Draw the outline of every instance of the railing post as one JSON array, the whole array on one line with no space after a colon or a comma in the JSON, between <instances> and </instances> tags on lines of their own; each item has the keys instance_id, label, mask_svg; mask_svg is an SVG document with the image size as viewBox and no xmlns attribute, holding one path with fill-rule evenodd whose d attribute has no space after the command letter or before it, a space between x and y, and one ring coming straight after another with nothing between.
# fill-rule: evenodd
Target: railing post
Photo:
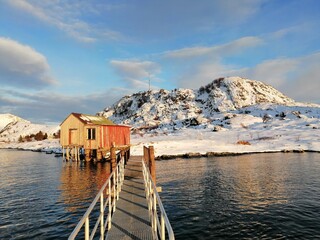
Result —
<instances>
[{"instance_id":1,"label":"railing post","mask_svg":"<svg viewBox=\"0 0 320 240\"><path fill-rule=\"evenodd\" d=\"M124 169L125 159L122 159L121 166L121 181L120 185L121 184L120 190L121 192L122 185L124 181Z\"/></svg>"},{"instance_id":2,"label":"railing post","mask_svg":"<svg viewBox=\"0 0 320 240\"><path fill-rule=\"evenodd\" d=\"M105 232L104 225L104 198L103 191L100 196L100 214L101 218L100 221L100 229L101 239L104 239L104 230Z\"/></svg>"},{"instance_id":3,"label":"railing post","mask_svg":"<svg viewBox=\"0 0 320 240\"><path fill-rule=\"evenodd\" d=\"M113 205L112 203L113 207L113 212L117 211L116 210L116 190L115 185L116 183L115 174L113 174Z\"/></svg>"},{"instance_id":4,"label":"railing post","mask_svg":"<svg viewBox=\"0 0 320 240\"><path fill-rule=\"evenodd\" d=\"M149 210L149 211L152 216L152 203L153 205L152 196L152 192L151 179L148 179L148 184L149 198L149 207L150 205Z\"/></svg>"},{"instance_id":5,"label":"railing post","mask_svg":"<svg viewBox=\"0 0 320 240\"><path fill-rule=\"evenodd\" d=\"M118 201L119 197L119 164L116 168L116 198Z\"/></svg>"},{"instance_id":6,"label":"railing post","mask_svg":"<svg viewBox=\"0 0 320 240\"><path fill-rule=\"evenodd\" d=\"M156 235L157 233L157 203L155 191L153 191L153 217L152 221L155 223L153 223L154 227L154 231Z\"/></svg>"},{"instance_id":7,"label":"railing post","mask_svg":"<svg viewBox=\"0 0 320 240\"><path fill-rule=\"evenodd\" d=\"M89 217L87 217L85 221L85 240L89 240Z\"/></svg>"},{"instance_id":8,"label":"railing post","mask_svg":"<svg viewBox=\"0 0 320 240\"><path fill-rule=\"evenodd\" d=\"M109 195L108 198L109 205L108 209L109 207L108 220L108 230L112 229L111 228L111 224L112 208L112 203L111 199L112 201L111 197L112 199L111 186L111 179L109 179L108 184Z\"/></svg>"},{"instance_id":9,"label":"railing post","mask_svg":"<svg viewBox=\"0 0 320 240\"><path fill-rule=\"evenodd\" d=\"M163 214L161 211L161 240L165 240L165 223Z\"/></svg>"}]
</instances>

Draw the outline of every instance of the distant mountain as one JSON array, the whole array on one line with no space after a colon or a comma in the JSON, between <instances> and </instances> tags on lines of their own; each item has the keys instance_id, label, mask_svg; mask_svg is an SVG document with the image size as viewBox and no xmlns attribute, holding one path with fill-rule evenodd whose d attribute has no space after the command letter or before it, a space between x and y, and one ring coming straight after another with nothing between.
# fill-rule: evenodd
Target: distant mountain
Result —
<instances>
[{"instance_id":1,"label":"distant mountain","mask_svg":"<svg viewBox=\"0 0 320 240\"><path fill-rule=\"evenodd\" d=\"M124 97L110 107L106 108L98 114L107 117L116 123L127 124L137 128L144 128L149 129L161 127L171 127L177 129L184 127L197 126L202 124L207 125L212 123L212 119L221 114L238 111L246 107L263 104L286 105L295 105L295 101L280 92L271 86L258 81L237 77L229 77L227 78L220 78L213 81L211 83L196 90L186 89L175 89L171 91L163 90L164 89L141 92Z\"/></svg>"},{"instance_id":2,"label":"distant mountain","mask_svg":"<svg viewBox=\"0 0 320 240\"><path fill-rule=\"evenodd\" d=\"M27 120L21 118L17 116L10 114L0 114L0 142L17 142L20 136L24 137L28 135L37 134L40 130L43 134L47 133L48 137L53 136L53 134L58 132L59 128L59 126L51 126L39 124L34 124Z\"/></svg>"},{"instance_id":3,"label":"distant mountain","mask_svg":"<svg viewBox=\"0 0 320 240\"><path fill-rule=\"evenodd\" d=\"M19 117L11 114L0 114L0 131L4 128L10 123L12 123L20 121L29 122L30 124L30 122Z\"/></svg>"}]
</instances>

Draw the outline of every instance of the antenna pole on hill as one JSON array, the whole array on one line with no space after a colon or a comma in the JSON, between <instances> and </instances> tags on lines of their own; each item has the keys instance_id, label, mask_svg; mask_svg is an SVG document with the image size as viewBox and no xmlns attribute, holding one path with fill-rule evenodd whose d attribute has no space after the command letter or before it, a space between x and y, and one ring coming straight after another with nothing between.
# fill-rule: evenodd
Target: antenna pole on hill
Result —
<instances>
[{"instance_id":1,"label":"antenna pole on hill","mask_svg":"<svg viewBox=\"0 0 320 240\"><path fill-rule=\"evenodd\" d=\"M149 92L151 89L150 82L151 84L150 77L150 73L148 73L148 77L149 85Z\"/></svg>"}]
</instances>

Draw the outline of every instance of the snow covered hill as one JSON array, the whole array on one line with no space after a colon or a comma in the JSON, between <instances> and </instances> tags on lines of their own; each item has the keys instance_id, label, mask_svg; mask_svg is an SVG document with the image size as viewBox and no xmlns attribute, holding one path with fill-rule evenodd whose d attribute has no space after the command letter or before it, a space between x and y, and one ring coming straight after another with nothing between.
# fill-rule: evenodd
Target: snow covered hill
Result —
<instances>
[{"instance_id":1,"label":"snow covered hill","mask_svg":"<svg viewBox=\"0 0 320 240\"><path fill-rule=\"evenodd\" d=\"M261 82L237 77L230 77L217 79L205 86L201 87L197 90L185 89L176 89L169 91L163 89L137 93L129 96L125 96L112 106L99 113L109 118L116 123L127 124L137 128L151 129L158 128L169 128L178 129L186 127L211 124L217 117L221 116L225 117L226 114L246 107L256 105L258 109L260 104L266 103L278 105L295 105L294 100L284 95L272 87Z\"/></svg>"},{"instance_id":2,"label":"snow covered hill","mask_svg":"<svg viewBox=\"0 0 320 240\"><path fill-rule=\"evenodd\" d=\"M4 128L10 123L15 122L22 121L30 123L30 122L19 117L11 114L0 114L0 131Z\"/></svg>"},{"instance_id":3,"label":"snow covered hill","mask_svg":"<svg viewBox=\"0 0 320 240\"><path fill-rule=\"evenodd\" d=\"M176 89L169 91L163 89L136 93L122 98L117 102L98 114L102 115L119 124L127 124L132 126L131 150L133 155L142 155L142 145L147 144L155 145L155 156L182 155L189 153L194 156L228 153L272 152L277 151L320 151L320 105L300 103L296 102L270 86L258 81L235 77L217 79L207 85L196 90L184 89ZM37 125L11 115L0 115L0 133L0 143L5 147L32 149L42 149L48 147L59 147L59 139L51 140L17 143L19 136L34 134L41 131L49 135L58 131L58 126L51 127L42 125Z\"/></svg>"},{"instance_id":4,"label":"snow covered hill","mask_svg":"<svg viewBox=\"0 0 320 240\"><path fill-rule=\"evenodd\" d=\"M129 96L125 96L113 105L98 113L107 117L116 123L131 125L133 129L132 140L132 155L140 155L143 144L153 144L156 150L156 156L179 155L190 153L200 156L214 152L219 154L224 152L239 153L278 151L320 151L320 140L319 136L320 126L320 105L314 104L299 103L281 93L274 88L261 82L237 77L231 77L217 79L207 85L196 90L184 89L176 89L169 91L163 89L137 93Z\"/></svg>"},{"instance_id":5,"label":"snow covered hill","mask_svg":"<svg viewBox=\"0 0 320 240\"><path fill-rule=\"evenodd\" d=\"M29 121L26 120L11 114L0 114L0 142L16 142L18 141L20 136L24 137L28 135L37 134L40 130L44 135L46 132L49 137L53 136L53 134L57 133L59 129L59 126L51 126L38 124L34 124Z\"/></svg>"}]
</instances>

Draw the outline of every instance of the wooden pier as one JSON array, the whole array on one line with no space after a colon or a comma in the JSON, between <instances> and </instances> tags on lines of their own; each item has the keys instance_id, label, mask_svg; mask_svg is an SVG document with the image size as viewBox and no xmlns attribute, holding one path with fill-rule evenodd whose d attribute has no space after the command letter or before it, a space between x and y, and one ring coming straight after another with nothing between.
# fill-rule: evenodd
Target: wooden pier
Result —
<instances>
[{"instance_id":1,"label":"wooden pier","mask_svg":"<svg viewBox=\"0 0 320 240\"><path fill-rule=\"evenodd\" d=\"M145 197L145 193L144 182L142 172L142 161L141 163L142 156L138 157L131 157L125 169L125 178L120 196L118 201L116 210L112 218L112 226L110 230L107 234L107 239L111 240L124 239L153 239L152 230L149 214L147 202Z\"/></svg>"},{"instance_id":2,"label":"wooden pier","mask_svg":"<svg viewBox=\"0 0 320 240\"><path fill-rule=\"evenodd\" d=\"M100 231L100 239L106 239L110 240L117 239L121 239L125 240L130 239L140 240L145 239L167 239L174 240L174 234L155 186L155 169L154 150L152 146L144 148L144 156L140 156L130 157L130 148L113 147L111 153L111 165L113 170L110 176L97 195L90 206L69 237L69 239L75 239L80 231L84 228L84 233L85 239L96 239L96 234ZM99 216L93 228L90 220L96 209L100 209ZM118 150L121 161L117 161L116 149Z\"/></svg>"}]
</instances>

